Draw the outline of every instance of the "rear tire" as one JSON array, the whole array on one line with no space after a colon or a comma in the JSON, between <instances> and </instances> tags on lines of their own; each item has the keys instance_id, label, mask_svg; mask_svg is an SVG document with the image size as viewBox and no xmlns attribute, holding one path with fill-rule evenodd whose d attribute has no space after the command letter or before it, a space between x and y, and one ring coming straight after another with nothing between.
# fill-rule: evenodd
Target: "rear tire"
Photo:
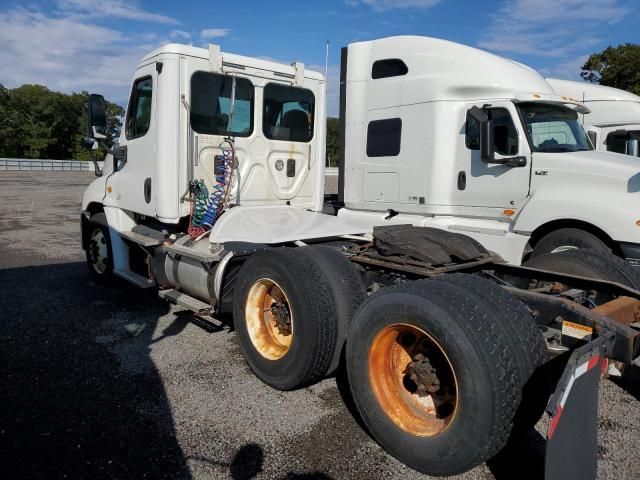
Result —
<instances>
[{"instance_id":1,"label":"rear tire","mask_svg":"<svg viewBox=\"0 0 640 480\"><path fill-rule=\"evenodd\" d=\"M503 447L511 431L512 420L521 398L519 373L507 341L508 333L501 322L487 322L489 313L483 304L470 300L460 287L438 281L424 280L386 289L370 297L360 308L353 319L347 341L346 358L350 388L358 411L374 439L395 457L418 471L437 476L452 475L466 471L488 459ZM438 380L438 390L425 396L425 383L417 384L413 378L432 378L427 373L434 370ZM416 372L412 365L424 363L426 357L427 376L410 376L412 383L405 377Z\"/></svg>"},{"instance_id":2,"label":"rear tire","mask_svg":"<svg viewBox=\"0 0 640 480\"><path fill-rule=\"evenodd\" d=\"M289 390L302 387L316 382L325 376L331 363L335 349L338 327L338 316L332 295L331 284L313 256L302 253L298 249L280 248L255 253L246 262L239 273L234 292L234 324L242 351L250 368L265 383L279 390Z\"/></svg>"},{"instance_id":3,"label":"rear tire","mask_svg":"<svg viewBox=\"0 0 640 480\"><path fill-rule=\"evenodd\" d=\"M337 328L336 342L333 357L327 375L332 375L337 369L341 359L347 333L354 314L367 297L366 288L361 277L352 263L335 248L323 245L314 245L298 249L298 254L307 255L314 260L329 281L329 286L334 305L336 310Z\"/></svg>"},{"instance_id":4,"label":"rear tire","mask_svg":"<svg viewBox=\"0 0 640 480\"><path fill-rule=\"evenodd\" d=\"M113 285L115 278L113 274L113 260L111 243L109 230L105 214L99 213L92 216L89 221L87 226L88 230L86 250L85 250L88 269L92 281L102 286L108 286Z\"/></svg>"},{"instance_id":5,"label":"rear tire","mask_svg":"<svg viewBox=\"0 0 640 480\"><path fill-rule=\"evenodd\" d=\"M501 322L507 334L508 345L518 368L523 394L522 399L514 420L514 427L525 430L534 426L543 414L551 392L551 380L546 371L540 368L550 357L540 329L525 304L492 281L477 275L463 274L450 274L438 277L436 281L446 282L462 289L461 293L473 297L476 302L483 303L493 316L485 320Z\"/></svg>"},{"instance_id":6,"label":"rear tire","mask_svg":"<svg viewBox=\"0 0 640 480\"><path fill-rule=\"evenodd\" d=\"M525 305L494 282L476 275L464 274L448 274L437 278L436 281L440 281L455 285L463 290L463 293L473 297L478 303L483 303L491 312L493 316L486 321L500 321L508 334L509 345L519 370L522 384L526 383L535 369L545 362L548 357L548 351L539 328Z\"/></svg>"},{"instance_id":7,"label":"rear tire","mask_svg":"<svg viewBox=\"0 0 640 480\"><path fill-rule=\"evenodd\" d=\"M582 249L588 249L610 254L611 249L598 237L586 231L574 228L562 228L549 233L540 239L535 245L531 256L532 258L547 254Z\"/></svg>"}]
</instances>

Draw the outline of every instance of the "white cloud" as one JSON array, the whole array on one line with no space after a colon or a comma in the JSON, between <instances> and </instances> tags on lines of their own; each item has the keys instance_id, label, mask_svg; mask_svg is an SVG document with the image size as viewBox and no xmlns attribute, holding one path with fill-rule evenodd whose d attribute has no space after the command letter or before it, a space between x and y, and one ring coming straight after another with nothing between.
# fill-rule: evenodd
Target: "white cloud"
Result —
<instances>
[{"instance_id":1,"label":"white cloud","mask_svg":"<svg viewBox=\"0 0 640 480\"><path fill-rule=\"evenodd\" d=\"M614 22L619 20L628 12L627 8L622 6L618 0L538 0L534 2L526 0L510 0L505 3L498 15L504 15L510 18L525 22L562 23L568 22L583 21Z\"/></svg>"},{"instance_id":2,"label":"white cloud","mask_svg":"<svg viewBox=\"0 0 640 480\"><path fill-rule=\"evenodd\" d=\"M85 19L81 20L73 16L48 15L37 11L17 8L0 13L0 54L0 82L8 87L15 87L26 83L43 84L52 90L67 92L78 92L86 90L104 94L107 99L122 104L126 103L132 75L141 58L152 49L168 41L160 37L152 37L146 33L130 35L111 28L104 27Z\"/></svg>"},{"instance_id":3,"label":"white cloud","mask_svg":"<svg viewBox=\"0 0 640 480\"><path fill-rule=\"evenodd\" d=\"M191 35L189 32L181 30L175 29L171 31L169 35L171 39L176 39L189 40L191 39Z\"/></svg>"},{"instance_id":4,"label":"white cloud","mask_svg":"<svg viewBox=\"0 0 640 480\"><path fill-rule=\"evenodd\" d=\"M589 55L581 55L577 57L549 67L542 68L540 71L545 77L556 78L571 80L581 80L580 74L581 68L588 59Z\"/></svg>"},{"instance_id":5,"label":"white cloud","mask_svg":"<svg viewBox=\"0 0 640 480\"><path fill-rule=\"evenodd\" d=\"M624 0L539 0L535 1L519 0L507 0L491 18L490 26L478 43L479 47L503 54L514 54L540 58L543 64L539 69L543 76L578 80L582 66L588 57L587 53L592 51L603 42L601 36L608 37L612 25L622 20L630 11Z\"/></svg>"},{"instance_id":6,"label":"white cloud","mask_svg":"<svg viewBox=\"0 0 640 480\"><path fill-rule=\"evenodd\" d=\"M166 24L179 24L180 22L173 18L165 15L149 12L141 9L123 0L59 0L56 2L60 12L65 15L72 15L85 16L99 18L111 17L146 22Z\"/></svg>"},{"instance_id":7,"label":"white cloud","mask_svg":"<svg viewBox=\"0 0 640 480\"><path fill-rule=\"evenodd\" d=\"M592 32L604 23L611 24L618 22L628 13L628 9L620 4L620 0L538 0L534 2L526 0L507 0L492 18L488 31L480 38L479 46L493 51L550 57L566 57L600 42L599 38Z\"/></svg>"},{"instance_id":8,"label":"white cloud","mask_svg":"<svg viewBox=\"0 0 640 480\"><path fill-rule=\"evenodd\" d=\"M412 8L421 9L429 8L439 3L441 0L345 0L345 3L349 6L365 5L379 11L394 9Z\"/></svg>"},{"instance_id":9,"label":"white cloud","mask_svg":"<svg viewBox=\"0 0 640 480\"><path fill-rule=\"evenodd\" d=\"M203 29L200 34L203 39L210 39L222 37L227 36L231 30L227 28L210 28L208 29Z\"/></svg>"}]
</instances>

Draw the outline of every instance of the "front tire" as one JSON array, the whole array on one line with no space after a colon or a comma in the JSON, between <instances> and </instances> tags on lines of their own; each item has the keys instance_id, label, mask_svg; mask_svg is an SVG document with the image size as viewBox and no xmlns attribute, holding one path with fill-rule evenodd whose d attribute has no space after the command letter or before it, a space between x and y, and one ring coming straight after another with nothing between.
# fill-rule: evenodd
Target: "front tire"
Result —
<instances>
[{"instance_id":1,"label":"front tire","mask_svg":"<svg viewBox=\"0 0 640 480\"><path fill-rule=\"evenodd\" d=\"M92 216L87 224L88 232L86 250L86 259L89 272L91 279L96 283L102 286L110 286L114 283L112 249L108 225L105 214L101 213Z\"/></svg>"},{"instance_id":2,"label":"front tire","mask_svg":"<svg viewBox=\"0 0 640 480\"><path fill-rule=\"evenodd\" d=\"M459 287L438 281L426 280L387 289L369 298L360 308L353 319L347 343L346 362L351 391L358 411L374 439L395 457L418 471L431 475L442 476L462 473L487 460L504 446L512 428L512 421L521 398L521 380L507 340L508 333L501 322L486 321L489 313L483 306L462 293Z\"/></svg>"},{"instance_id":3,"label":"front tire","mask_svg":"<svg viewBox=\"0 0 640 480\"><path fill-rule=\"evenodd\" d=\"M600 239L594 235L583 230L572 228L562 228L547 234L536 243L531 254L531 258L537 257L543 255L548 254L581 249L588 249L606 253L611 253L611 249Z\"/></svg>"}]
</instances>

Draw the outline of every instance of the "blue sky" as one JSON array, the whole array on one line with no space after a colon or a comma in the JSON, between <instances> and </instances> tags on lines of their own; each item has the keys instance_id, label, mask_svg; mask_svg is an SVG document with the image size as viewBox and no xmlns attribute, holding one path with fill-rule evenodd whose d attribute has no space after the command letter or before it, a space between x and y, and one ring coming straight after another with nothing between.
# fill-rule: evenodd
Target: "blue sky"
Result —
<instances>
[{"instance_id":1,"label":"blue sky","mask_svg":"<svg viewBox=\"0 0 640 480\"><path fill-rule=\"evenodd\" d=\"M288 62L299 61L323 71L325 42L330 40L329 75L329 114L337 114L337 84L340 47L350 42L401 34L412 34L439 37L486 49L528 64L548 76L578 79L581 66L590 53L625 42L640 43L640 2L636 0L509 0L484 1L450 0L328 0L320 2L284 0L280 1L214 1L56 0L19 2L0 0L0 83L12 87L26 83L37 83L65 92L88 90L101 93L111 100L125 105L133 70L140 58L148 51L170 41L200 45L219 43L224 51Z\"/></svg>"}]
</instances>

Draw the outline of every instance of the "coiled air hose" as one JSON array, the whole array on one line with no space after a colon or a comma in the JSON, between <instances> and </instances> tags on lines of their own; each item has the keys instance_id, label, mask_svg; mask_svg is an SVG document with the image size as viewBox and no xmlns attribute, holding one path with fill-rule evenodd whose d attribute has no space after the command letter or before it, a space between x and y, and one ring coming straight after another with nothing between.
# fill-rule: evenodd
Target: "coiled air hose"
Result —
<instances>
[{"instance_id":1,"label":"coiled air hose","mask_svg":"<svg viewBox=\"0 0 640 480\"><path fill-rule=\"evenodd\" d=\"M202 220L202 225L206 228L211 228L217 219L224 203L226 188L226 180L228 176L228 170L230 166L227 156L223 155L216 156L215 163L216 165L214 169L215 177L215 183L209 197L207 208Z\"/></svg>"},{"instance_id":2,"label":"coiled air hose","mask_svg":"<svg viewBox=\"0 0 640 480\"><path fill-rule=\"evenodd\" d=\"M223 210L229 194L231 182L235 165L235 149L232 139L227 138L220 146L222 154L216 156L214 166L214 173L215 183L211 192L208 191L202 179L192 183L192 208L190 225L188 231L189 235L194 239L201 236L213 226Z\"/></svg>"},{"instance_id":3,"label":"coiled air hose","mask_svg":"<svg viewBox=\"0 0 640 480\"><path fill-rule=\"evenodd\" d=\"M207 188L203 180L195 180L190 183L191 205L191 217L188 232L192 238L196 238L206 231L204 227L202 227L202 221L206 212L209 193Z\"/></svg>"}]
</instances>

